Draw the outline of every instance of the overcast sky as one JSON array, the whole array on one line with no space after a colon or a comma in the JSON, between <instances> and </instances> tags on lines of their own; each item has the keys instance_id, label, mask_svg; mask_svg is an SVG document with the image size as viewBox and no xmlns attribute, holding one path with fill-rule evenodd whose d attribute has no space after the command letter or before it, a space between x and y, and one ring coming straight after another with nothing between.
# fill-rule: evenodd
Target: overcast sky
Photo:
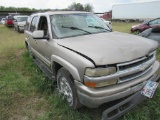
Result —
<instances>
[{"instance_id":1,"label":"overcast sky","mask_svg":"<svg viewBox=\"0 0 160 120\"><path fill-rule=\"evenodd\" d=\"M83 4L90 3L94 8L94 12L104 12L108 11L112 9L112 5L119 4L131 3L140 2L158 1L160 1L160 0L0 0L0 6L3 6L7 7L11 6L16 7L26 7L40 9L49 9L47 8L53 9L57 9L55 8L60 9L67 8L68 6L74 2Z\"/></svg>"}]
</instances>

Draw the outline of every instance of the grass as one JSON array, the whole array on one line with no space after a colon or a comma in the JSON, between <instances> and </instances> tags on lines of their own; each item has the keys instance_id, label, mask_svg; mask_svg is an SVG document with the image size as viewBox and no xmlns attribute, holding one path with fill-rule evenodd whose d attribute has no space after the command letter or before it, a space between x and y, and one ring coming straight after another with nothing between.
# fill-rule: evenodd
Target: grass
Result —
<instances>
[{"instance_id":1,"label":"grass","mask_svg":"<svg viewBox=\"0 0 160 120\"><path fill-rule=\"evenodd\" d=\"M82 109L77 110L73 110L67 106L65 102L56 94L55 90L56 86L52 84L52 81L48 80L45 76L33 62L25 48L24 41L24 34L20 34L15 32L12 28L8 28L0 25L0 120L14 120L12 119L21 120L79 120L101 120L101 115L102 109L92 109L85 107L80 108ZM159 87L155 94L153 99L146 100L138 106L125 115L119 120L158 120L160 115L160 89ZM123 23L113 22L113 30L125 32L130 32L130 28L133 23ZM160 50L159 48L157 54L158 59L160 59Z\"/></svg>"},{"instance_id":2,"label":"grass","mask_svg":"<svg viewBox=\"0 0 160 120\"><path fill-rule=\"evenodd\" d=\"M131 26L134 25L135 25L135 23L131 23L121 22L114 22L112 23L113 31L118 31L128 33L130 33Z\"/></svg>"}]
</instances>

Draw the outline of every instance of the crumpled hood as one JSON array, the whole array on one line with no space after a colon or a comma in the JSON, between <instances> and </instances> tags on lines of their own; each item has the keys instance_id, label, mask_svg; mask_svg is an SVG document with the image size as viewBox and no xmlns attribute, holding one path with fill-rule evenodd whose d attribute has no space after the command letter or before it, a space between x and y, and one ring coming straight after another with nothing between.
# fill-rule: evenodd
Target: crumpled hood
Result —
<instances>
[{"instance_id":1,"label":"crumpled hood","mask_svg":"<svg viewBox=\"0 0 160 120\"><path fill-rule=\"evenodd\" d=\"M78 36L79 37L66 38L58 40L58 44L62 46L70 49L80 53L88 57L94 61L96 65L103 65L119 63L130 61L141 57L146 55L150 52L156 49L158 45L157 42L141 37L135 35L131 35L126 33L115 32L112 32L108 33L102 33L90 35Z\"/></svg>"}]
</instances>

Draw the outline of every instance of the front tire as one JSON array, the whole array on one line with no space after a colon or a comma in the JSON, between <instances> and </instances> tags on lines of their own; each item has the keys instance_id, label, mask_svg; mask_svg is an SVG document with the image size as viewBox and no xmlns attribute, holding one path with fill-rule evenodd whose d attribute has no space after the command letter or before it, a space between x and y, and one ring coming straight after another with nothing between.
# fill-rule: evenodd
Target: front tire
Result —
<instances>
[{"instance_id":1,"label":"front tire","mask_svg":"<svg viewBox=\"0 0 160 120\"><path fill-rule=\"evenodd\" d=\"M136 35L142 32L141 31L141 30L138 29L134 31L134 35L135 33Z\"/></svg>"},{"instance_id":2,"label":"front tire","mask_svg":"<svg viewBox=\"0 0 160 120\"><path fill-rule=\"evenodd\" d=\"M77 109L81 107L82 106L79 101L76 88L75 88L73 79L71 75L66 69L62 67L62 68L59 69L57 73L57 85L59 93L61 94L63 99L65 99L69 106L73 108L73 109Z\"/></svg>"},{"instance_id":3,"label":"front tire","mask_svg":"<svg viewBox=\"0 0 160 120\"><path fill-rule=\"evenodd\" d=\"M17 32L21 33L20 28L19 30L19 25L17 28Z\"/></svg>"}]
</instances>

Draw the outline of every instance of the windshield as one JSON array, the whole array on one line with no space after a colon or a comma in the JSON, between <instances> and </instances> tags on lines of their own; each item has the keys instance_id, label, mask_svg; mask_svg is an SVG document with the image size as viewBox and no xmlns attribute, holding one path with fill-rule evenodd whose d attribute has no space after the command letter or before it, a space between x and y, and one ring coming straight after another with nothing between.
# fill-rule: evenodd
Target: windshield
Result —
<instances>
[{"instance_id":1,"label":"windshield","mask_svg":"<svg viewBox=\"0 0 160 120\"><path fill-rule=\"evenodd\" d=\"M52 29L58 38L62 38L69 37L78 36L88 34L95 34L97 33L110 31L110 30L103 22L99 17L93 14L89 13L80 13L76 14L56 14L51 16L51 23Z\"/></svg>"},{"instance_id":2,"label":"windshield","mask_svg":"<svg viewBox=\"0 0 160 120\"><path fill-rule=\"evenodd\" d=\"M8 16L7 19L9 20L13 20L14 19L13 16Z\"/></svg>"},{"instance_id":3,"label":"windshield","mask_svg":"<svg viewBox=\"0 0 160 120\"><path fill-rule=\"evenodd\" d=\"M18 17L17 20L17 22L20 22L25 21L29 18L27 17Z\"/></svg>"}]
</instances>

